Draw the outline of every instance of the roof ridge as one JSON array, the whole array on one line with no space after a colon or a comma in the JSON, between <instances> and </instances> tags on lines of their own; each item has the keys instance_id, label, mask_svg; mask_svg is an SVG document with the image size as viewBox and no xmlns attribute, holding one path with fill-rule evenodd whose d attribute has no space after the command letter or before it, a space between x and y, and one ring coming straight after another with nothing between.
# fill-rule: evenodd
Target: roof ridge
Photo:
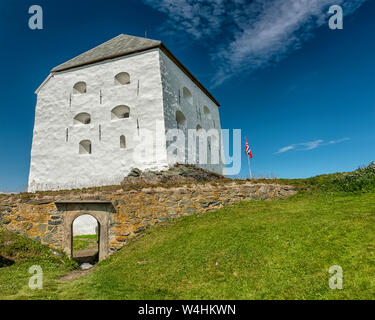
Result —
<instances>
[{"instance_id":1,"label":"roof ridge","mask_svg":"<svg viewBox=\"0 0 375 320\"><path fill-rule=\"evenodd\" d=\"M144 37L130 35L122 33L120 34L114 38L110 39L112 40L118 37L123 36L135 38L139 39L143 39L151 41L156 41L161 42L161 40L148 38Z\"/></svg>"},{"instance_id":2,"label":"roof ridge","mask_svg":"<svg viewBox=\"0 0 375 320\"><path fill-rule=\"evenodd\" d=\"M112 56L120 55L138 51L142 51L151 47L159 45L162 43L160 40L156 40L123 34L119 34L119 35L104 42L84 52L61 64L55 67L50 71L56 72L96 62L97 61L104 60ZM129 44L130 40L137 40L136 43ZM121 38L128 42L124 44L121 43ZM115 45L111 48L108 48L112 42ZM149 44L147 45L147 41Z\"/></svg>"}]
</instances>

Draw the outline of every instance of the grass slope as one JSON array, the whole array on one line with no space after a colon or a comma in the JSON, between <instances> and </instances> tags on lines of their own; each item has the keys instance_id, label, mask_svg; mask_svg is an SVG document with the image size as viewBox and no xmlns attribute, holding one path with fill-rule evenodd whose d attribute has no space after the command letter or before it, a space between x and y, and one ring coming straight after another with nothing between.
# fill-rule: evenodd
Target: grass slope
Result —
<instances>
[{"instance_id":1,"label":"grass slope","mask_svg":"<svg viewBox=\"0 0 375 320\"><path fill-rule=\"evenodd\" d=\"M10 267L0 268L0 298L115 299L375 299L375 190L371 189L372 182L364 181L362 189L356 187L349 192L341 189L344 184L351 190L351 183L358 185L358 180L372 179L371 174L364 178L362 170L348 174L349 184L344 176L325 176L295 182L309 188L290 198L270 201L250 201L202 215L185 217L151 228L138 238L131 241L121 250L97 265L93 271L84 277L67 283L57 282L58 275L69 269L60 262L52 265L47 257L47 284L43 290L34 292L26 288L28 274L23 262ZM328 273L329 266L341 265L344 275L343 290L330 290L328 280L332 275Z\"/></svg>"},{"instance_id":2,"label":"grass slope","mask_svg":"<svg viewBox=\"0 0 375 320\"><path fill-rule=\"evenodd\" d=\"M25 299L42 297L48 299L57 297L53 293L57 287L55 280L76 267L76 263L72 260L68 259L60 252L53 251L47 247L22 236L0 229L0 293L0 299ZM34 265L39 265L42 267L44 276L44 290L36 291L31 291L28 285L30 277L33 275L29 273L29 268ZM50 292L46 295L42 291ZM1 261L6 261L5 266ZM10 263L14 263L7 267Z\"/></svg>"},{"instance_id":3,"label":"grass slope","mask_svg":"<svg viewBox=\"0 0 375 320\"><path fill-rule=\"evenodd\" d=\"M373 299L375 294L375 198L372 194L357 196L332 196L323 195L297 196L291 199L266 202L248 202L200 216L185 217L162 227L154 227L141 238L132 242L120 252L99 264L94 272L86 277L63 286L60 297L68 299L350 299ZM329 274L328 270L331 265L340 265L344 271L344 290L332 291L328 285Z\"/></svg>"}]
</instances>

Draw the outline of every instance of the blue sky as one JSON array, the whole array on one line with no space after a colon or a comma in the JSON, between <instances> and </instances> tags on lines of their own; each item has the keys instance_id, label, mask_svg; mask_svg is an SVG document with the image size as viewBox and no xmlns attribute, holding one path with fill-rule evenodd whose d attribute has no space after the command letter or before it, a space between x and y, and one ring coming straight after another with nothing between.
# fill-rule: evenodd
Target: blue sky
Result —
<instances>
[{"instance_id":1,"label":"blue sky","mask_svg":"<svg viewBox=\"0 0 375 320\"><path fill-rule=\"evenodd\" d=\"M220 110L223 129L240 128L247 137L254 154L252 164L255 175L285 178L306 177L324 173L352 170L375 159L374 141L375 137L375 43L373 35L375 28L375 2L371 0L282 0L227 1L185 0L167 0L47 1L2 0L0 4L0 38L2 45L0 56L1 75L0 160L0 192L24 191L27 185L36 99L34 92L53 67L121 33L144 36L146 30L149 38L161 40L210 90L222 105ZM331 30L328 26L328 6L339 3L344 9L344 30ZM32 30L28 28L28 8L34 4L40 5L44 12L44 30ZM246 160L243 156L242 177L247 173Z\"/></svg>"}]
</instances>

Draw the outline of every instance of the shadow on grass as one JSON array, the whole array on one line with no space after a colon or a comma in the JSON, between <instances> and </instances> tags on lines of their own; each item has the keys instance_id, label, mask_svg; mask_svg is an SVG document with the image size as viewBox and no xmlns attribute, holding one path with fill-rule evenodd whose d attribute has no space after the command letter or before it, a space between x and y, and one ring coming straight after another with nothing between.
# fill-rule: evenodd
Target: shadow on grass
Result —
<instances>
[{"instance_id":1,"label":"shadow on grass","mask_svg":"<svg viewBox=\"0 0 375 320\"><path fill-rule=\"evenodd\" d=\"M15 262L14 261L4 257L0 255L0 268L7 267L13 265Z\"/></svg>"}]
</instances>

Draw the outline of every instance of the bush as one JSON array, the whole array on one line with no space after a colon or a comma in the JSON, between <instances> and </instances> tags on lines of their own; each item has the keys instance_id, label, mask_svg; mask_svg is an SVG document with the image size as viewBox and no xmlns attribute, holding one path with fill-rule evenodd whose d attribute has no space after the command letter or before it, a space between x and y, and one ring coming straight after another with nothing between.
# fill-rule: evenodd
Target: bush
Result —
<instances>
[{"instance_id":1,"label":"bush","mask_svg":"<svg viewBox=\"0 0 375 320\"><path fill-rule=\"evenodd\" d=\"M375 192L375 163L373 162L366 167L360 168L352 173L346 174L341 175L343 176L339 176L332 182L338 187L339 191L352 192Z\"/></svg>"},{"instance_id":2,"label":"bush","mask_svg":"<svg viewBox=\"0 0 375 320\"><path fill-rule=\"evenodd\" d=\"M308 179L306 182L313 186L315 185L320 189L324 191L360 193L375 192L375 163L371 162L368 166L360 168L352 172L346 173L340 173L329 175L324 175Z\"/></svg>"}]
</instances>

